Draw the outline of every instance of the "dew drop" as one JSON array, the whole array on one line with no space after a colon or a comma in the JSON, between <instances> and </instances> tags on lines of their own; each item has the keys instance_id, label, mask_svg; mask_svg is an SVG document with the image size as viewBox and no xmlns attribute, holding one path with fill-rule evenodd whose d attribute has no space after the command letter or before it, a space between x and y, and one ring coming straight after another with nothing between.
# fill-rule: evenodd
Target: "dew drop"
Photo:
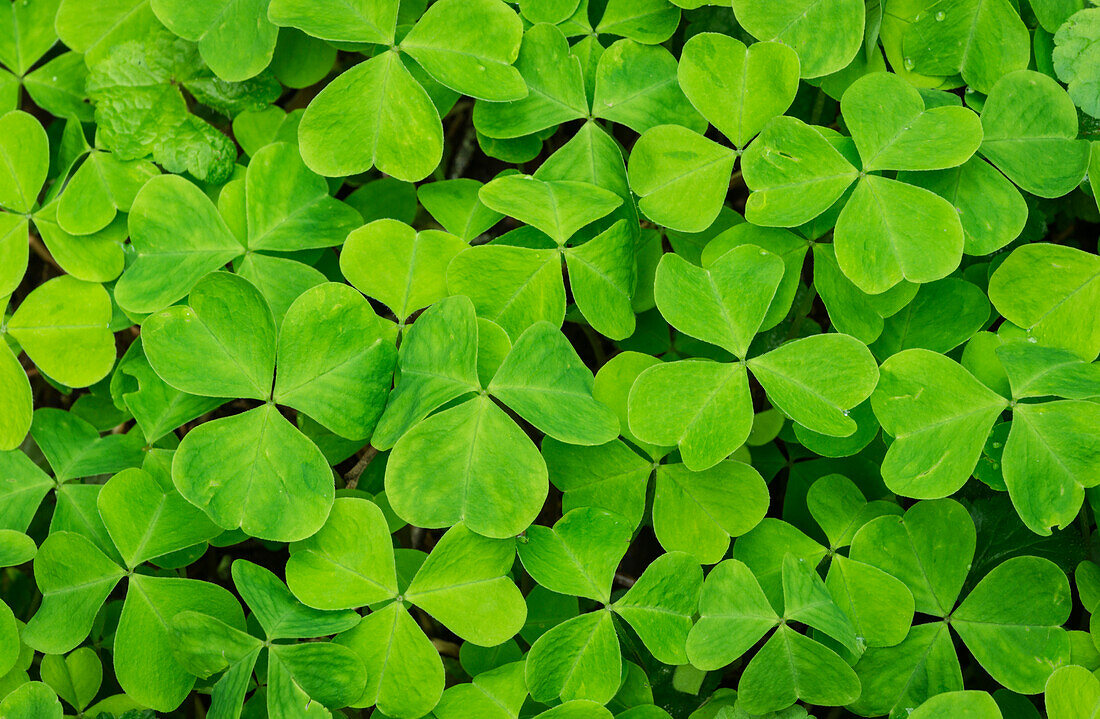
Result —
<instances>
[{"instance_id":1,"label":"dew drop","mask_svg":"<svg viewBox=\"0 0 1100 719\"><path fill-rule=\"evenodd\" d=\"M904 60L904 66L906 70L912 70L915 66L914 62L911 58L907 57Z\"/></svg>"},{"instance_id":2,"label":"dew drop","mask_svg":"<svg viewBox=\"0 0 1100 719\"><path fill-rule=\"evenodd\" d=\"M937 22L941 22L945 19L946 15L944 11L940 11L935 14L935 19Z\"/></svg>"},{"instance_id":3,"label":"dew drop","mask_svg":"<svg viewBox=\"0 0 1100 719\"><path fill-rule=\"evenodd\" d=\"M998 442L993 442L991 446L995 449L1002 447L1002 443Z\"/></svg>"}]
</instances>

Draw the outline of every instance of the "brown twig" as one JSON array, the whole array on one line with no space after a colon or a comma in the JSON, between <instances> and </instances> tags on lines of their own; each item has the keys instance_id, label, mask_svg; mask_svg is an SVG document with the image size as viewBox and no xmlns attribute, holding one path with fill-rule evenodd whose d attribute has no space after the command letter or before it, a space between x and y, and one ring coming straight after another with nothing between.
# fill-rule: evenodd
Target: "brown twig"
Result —
<instances>
[{"instance_id":1,"label":"brown twig","mask_svg":"<svg viewBox=\"0 0 1100 719\"><path fill-rule=\"evenodd\" d=\"M60 271L61 268L37 235L29 233L29 244L31 249L44 261Z\"/></svg>"},{"instance_id":2,"label":"brown twig","mask_svg":"<svg viewBox=\"0 0 1100 719\"><path fill-rule=\"evenodd\" d=\"M372 446L367 446L364 450L356 464L344 475L345 485L346 489L353 489L357 487L359 479L374 458L378 455L379 451Z\"/></svg>"}]
</instances>

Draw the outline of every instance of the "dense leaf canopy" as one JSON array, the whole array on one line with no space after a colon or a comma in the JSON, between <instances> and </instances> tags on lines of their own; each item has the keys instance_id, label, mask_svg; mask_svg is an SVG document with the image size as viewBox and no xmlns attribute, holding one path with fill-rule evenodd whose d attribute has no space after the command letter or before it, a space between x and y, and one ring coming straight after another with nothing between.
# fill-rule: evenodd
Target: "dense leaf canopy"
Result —
<instances>
[{"instance_id":1,"label":"dense leaf canopy","mask_svg":"<svg viewBox=\"0 0 1100 719\"><path fill-rule=\"evenodd\" d=\"M1100 719L1100 16L1098 0L0 0L0 719L853 719Z\"/></svg>"}]
</instances>

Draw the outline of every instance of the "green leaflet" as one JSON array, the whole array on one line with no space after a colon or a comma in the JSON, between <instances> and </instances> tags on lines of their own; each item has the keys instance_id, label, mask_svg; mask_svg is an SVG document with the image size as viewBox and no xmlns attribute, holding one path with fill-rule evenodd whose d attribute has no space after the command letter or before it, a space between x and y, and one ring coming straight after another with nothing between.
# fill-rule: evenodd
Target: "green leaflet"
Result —
<instances>
[{"instance_id":1,"label":"green leaflet","mask_svg":"<svg viewBox=\"0 0 1100 719\"><path fill-rule=\"evenodd\" d=\"M273 405L266 404L241 414L203 425L187 436L173 462L173 480L182 495L205 512L220 526L226 529L242 528L250 534L283 541L302 539L316 532L323 524L330 510L334 495L331 472L320 450L283 417Z\"/></svg>"},{"instance_id":2,"label":"green leaflet","mask_svg":"<svg viewBox=\"0 0 1100 719\"><path fill-rule=\"evenodd\" d=\"M303 159L309 168L321 175L338 176L362 172L375 166L399 179L412 181L426 178L440 161L442 150L442 132L438 112L427 94L409 73L395 52L381 54L352 68L327 86L308 107L300 125L299 138ZM328 131L334 121L353 118L356 126L347 130L369 140L357 146L354 152L348 153ZM364 107L374 111L363 112Z\"/></svg>"},{"instance_id":3,"label":"green leaflet","mask_svg":"<svg viewBox=\"0 0 1100 719\"><path fill-rule=\"evenodd\" d=\"M801 61L800 76L808 78L819 77L842 69L854 58L863 38L864 24L864 9L859 3L846 0L824 4L814 3L807 0L788 0L773 9L765 9L746 0L738 0L734 4L734 11L738 21L749 33L760 40L775 40L795 49ZM829 28L822 34L821 28Z\"/></svg>"},{"instance_id":4,"label":"green leaflet","mask_svg":"<svg viewBox=\"0 0 1100 719\"><path fill-rule=\"evenodd\" d=\"M0 117L0 130L4 139L0 145L0 153L4 158L3 169L0 173L0 207L19 213L28 213L35 204L46 177L48 162L48 142L44 132L36 120L28 114L20 111L12 111Z\"/></svg>"},{"instance_id":5,"label":"green leaflet","mask_svg":"<svg viewBox=\"0 0 1100 719\"><path fill-rule=\"evenodd\" d=\"M992 87L981 114L984 136L980 152L1022 189L1042 197L1060 196L1078 184L1084 176L1089 160L1088 145L1077 139L1076 111L1070 98L1053 80L1033 71L1020 70L1004 76ZM1015 111L1023 102L1035 106L1036 112L1029 121Z\"/></svg>"},{"instance_id":6,"label":"green leaflet","mask_svg":"<svg viewBox=\"0 0 1100 719\"><path fill-rule=\"evenodd\" d=\"M266 21L269 0L210 0L200 4L182 3L177 0L156 0L149 4L159 20L179 36L196 43L204 60L219 77L228 81L241 81L255 76L270 64L275 48L278 28ZM248 24L251 32L244 35L232 29ZM257 14L261 19L259 23L252 20Z\"/></svg>"},{"instance_id":7,"label":"green leaflet","mask_svg":"<svg viewBox=\"0 0 1100 719\"><path fill-rule=\"evenodd\" d=\"M987 389L962 367L945 357L926 350L912 349L895 355L883 363L880 380L871 400L876 414L885 431L896 437L883 464L884 480L897 492L921 498L947 497L963 485L976 465L984 440L1000 412L1007 407L1008 401Z\"/></svg>"},{"instance_id":8,"label":"green leaflet","mask_svg":"<svg viewBox=\"0 0 1100 719\"><path fill-rule=\"evenodd\" d=\"M1059 78L1068 84L1070 96L1076 105L1093 117L1100 115L1100 98L1095 89L1096 79L1091 65L1097 53L1098 27L1098 13L1090 11L1081 10L1070 17L1056 30L1053 58L1054 66Z\"/></svg>"},{"instance_id":9,"label":"green leaflet","mask_svg":"<svg viewBox=\"0 0 1100 719\"><path fill-rule=\"evenodd\" d=\"M514 536L531 523L541 507L546 493L546 469L537 451L524 434L490 398L481 396L439 413L418 424L400 439L387 465L387 494L397 513L422 526L449 526L463 520L472 529L488 536L503 537ZM437 455L428 448L442 448Z\"/></svg>"}]
</instances>

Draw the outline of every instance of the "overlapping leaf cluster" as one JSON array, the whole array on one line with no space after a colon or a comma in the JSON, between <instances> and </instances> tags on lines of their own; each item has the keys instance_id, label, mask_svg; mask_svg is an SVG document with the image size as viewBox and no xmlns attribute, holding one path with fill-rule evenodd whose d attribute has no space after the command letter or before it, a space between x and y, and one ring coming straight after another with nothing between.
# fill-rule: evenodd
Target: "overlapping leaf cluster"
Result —
<instances>
[{"instance_id":1,"label":"overlapping leaf cluster","mask_svg":"<svg viewBox=\"0 0 1100 719\"><path fill-rule=\"evenodd\" d=\"M0 719L199 717L461 719L779 719L856 717L1079 719L1100 714L1100 553L1094 543L1100 499L1100 7L1074 0L0 0L0 683Z\"/></svg>"}]
</instances>

